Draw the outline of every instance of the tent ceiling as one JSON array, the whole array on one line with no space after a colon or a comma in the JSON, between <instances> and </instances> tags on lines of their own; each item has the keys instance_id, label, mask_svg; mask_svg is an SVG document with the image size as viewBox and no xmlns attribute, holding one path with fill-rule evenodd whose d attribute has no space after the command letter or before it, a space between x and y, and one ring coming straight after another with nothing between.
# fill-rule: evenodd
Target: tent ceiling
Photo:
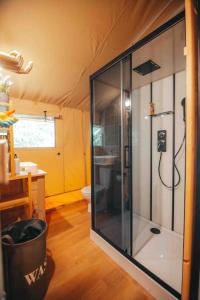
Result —
<instances>
[{"instance_id":1,"label":"tent ceiling","mask_svg":"<svg viewBox=\"0 0 200 300\"><path fill-rule=\"evenodd\" d=\"M101 67L145 35L184 9L184 1L180 0L111 0L60 0L56 1L50 0L0 0L0 51L10 51L15 49L22 53L25 59L34 61L34 67L30 74L24 75L12 74L13 85L10 96L21 99L27 99L83 109L89 109L89 75Z\"/></svg>"}]
</instances>

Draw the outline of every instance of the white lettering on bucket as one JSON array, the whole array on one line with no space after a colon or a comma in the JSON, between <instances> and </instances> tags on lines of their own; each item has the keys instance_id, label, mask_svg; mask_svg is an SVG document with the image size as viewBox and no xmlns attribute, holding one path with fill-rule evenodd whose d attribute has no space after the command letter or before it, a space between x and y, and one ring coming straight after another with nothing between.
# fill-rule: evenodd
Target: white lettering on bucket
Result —
<instances>
[{"instance_id":1,"label":"white lettering on bucket","mask_svg":"<svg viewBox=\"0 0 200 300\"><path fill-rule=\"evenodd\" d=\"M45 259L44 263L37 268L32 272L28 274L27 274L24 276L28 284L28 285L32 285L34 283L42 277L46 269L47 264L47 260Z\"/></svg>"}]
</instances>

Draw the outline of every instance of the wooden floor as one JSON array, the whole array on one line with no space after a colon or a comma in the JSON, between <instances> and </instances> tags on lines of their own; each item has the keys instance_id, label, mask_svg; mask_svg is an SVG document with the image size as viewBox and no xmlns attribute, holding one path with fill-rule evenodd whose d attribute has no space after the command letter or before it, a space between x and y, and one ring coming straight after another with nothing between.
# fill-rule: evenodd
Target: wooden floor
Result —
<instances>
[{"instance_id":1,"label":"wooden floor","mask_svg":"<svg viewBox=\"0 0 200 300\"><path fill-rule=\"evenodd\" d=\"M56 210L49 211L47 215L49 227L47 243L49 255L53 258L52 265L52 273L54 271L45 300L131 300L153 300L154 298L147 293L141 286L130 277L117 265L98 247L90 240L89 235L90 217L87 211L87 204L83 199L82 201L74 203Z\"/></svg>"},{"instance_id":2,"label":"wooden floor","mask_svg":"<svg viewBox=\"0 0 200 300\"><path fill-rule=\"evenodd\" d=\"M74 190L76 191L67 192L65 193L52 196L46 197L45 202L45 206L46 210L48 210L60 207L60 206L64 206L78 201L83 200L83 196L82 195L81 190Z\"/></svg>"}]
</instances>

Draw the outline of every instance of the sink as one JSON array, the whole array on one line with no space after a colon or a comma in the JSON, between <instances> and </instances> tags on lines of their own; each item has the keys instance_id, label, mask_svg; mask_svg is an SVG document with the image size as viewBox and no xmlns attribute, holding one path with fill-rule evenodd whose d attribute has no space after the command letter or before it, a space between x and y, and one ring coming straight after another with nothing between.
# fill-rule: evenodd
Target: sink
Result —
<instances>
[{"instance_id":1,"label":"sink","mask_svg":"<svg viewBox=\"0 0 200 300\"><path fill-rule=\"evenodd\" d=\"M100 156L94 156L94 162L95 164L104 165L110 165L114 163L114 161L117 157L118 156L108 155L102 155Z\"/></svg>"},{"instance_id":2,"label":"sink","mask_svg":"<svg viewBox=\"0 0 200 300\"><path fill-rule=\"evenodd\" d=\"M37 173L38 169L38 165L32 162L20 162L20 171L29 173L29 172L33 174Z\"/></svg>"}]
</instances>

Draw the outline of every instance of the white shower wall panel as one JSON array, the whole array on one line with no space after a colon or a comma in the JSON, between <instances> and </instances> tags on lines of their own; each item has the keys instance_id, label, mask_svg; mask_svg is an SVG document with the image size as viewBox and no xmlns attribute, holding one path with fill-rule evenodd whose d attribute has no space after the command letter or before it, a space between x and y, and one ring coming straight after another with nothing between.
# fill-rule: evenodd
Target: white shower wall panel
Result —
<instances>
[{"instance_id":1,"label":"white shower wall panel","mask_svg":"<svg viewBox=\"0 0 200 300\"><path fill-rule=\"evenodd\" d=\"M162 158L161 171L161 175L163 180L167 185L172 186L172 155L173 147L172 149L173 141L172 137L173 129L173 115L171 114L164 117L154 117L152 123L153 123L152 130L152 220L153 222L161 225L166 228L171 229L172 209L172 189L168 189L163 186L158 175L158 167L160 155L160 152L157 151L157 132L160 130L166 130L167 134L167 151L163 153ZM153 91L152 101L155 105L155 112L159 113L173 110L173 80L172 76L170 76L161 80L154 82L152 87Z\"/></svg>"},{"instance_id":2,"label":"white shower wall panel","mask_svg":"<svg viewBox=\"0 0 200 300\"><path fill-rule=\"evenodd\" d=\"M150 180L149 176L150 172L150 122L151 121L143 119L149 112L150 86L151 85L147 85L133 92L133 98L132 121L132 142L133 152L132 161L133 171L132 175L133 181L133 211L134 213L143 217L149 219L150 213L150 202L148 201L150 193Z\"/></svg>"},{"instance_id":3,"label":"white shower wall panel","mask_svg":"<svg viewBox=\"0 0 200 300\"><path fill-rule=\"evenodd\" d=\"M133 213L149 219L150 215L150 119L145 119L145 116L149 114L150 90L149 84L133 92L132 120L133 132L132 130L133 156L132 167L133 172L132 176L133 180ZM171 229L172 221L172 190L163 186L159 178L158 173L159 154L157 151L157 131L163 129L167 130L167 152L163 154L161 168L162 179L170 186L172 185L172 162L173 128L172 126L173 114L164 116L164 118L158 117L153 117L152 146L153 153L152 158L152 212L153 222L158 224L168 229ZM159 113L165 111L173 111L173 75L153 83L153 95L152 100L155 105L155 113ZM184 132L184 128L182 108L180 102L185 95L185 70L176 74L175 79L176 83L175 94L175 151L180 146ZM179 233L183 234L184 206L184 180L185 172L184 168L185 162L185 150L183 148L177 160L177 165L181 175L181 184L175 190L175 207L174 230ZM178 179L176 174L176 180Z\"/></svg>"}]
</instances>

